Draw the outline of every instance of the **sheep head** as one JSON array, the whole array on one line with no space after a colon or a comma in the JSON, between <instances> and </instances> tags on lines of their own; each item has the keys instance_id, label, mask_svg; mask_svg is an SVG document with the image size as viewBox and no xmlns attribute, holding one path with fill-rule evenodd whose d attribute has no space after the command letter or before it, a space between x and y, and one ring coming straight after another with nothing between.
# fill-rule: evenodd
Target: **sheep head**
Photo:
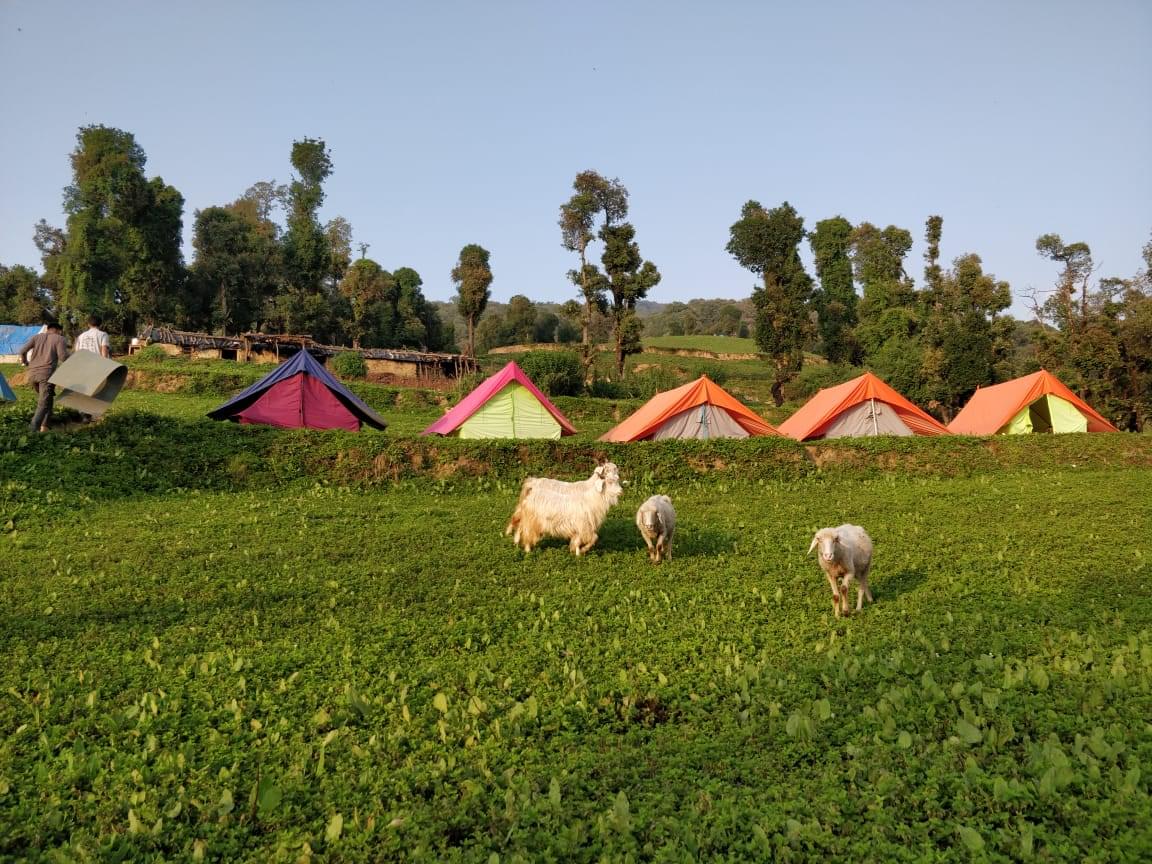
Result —
<instances>
[{"instance_id":1,"label":"sheep head","mask_svg":"<svg viewBox=\"0 0 1152 864\"><path fill-rule=\"evenodd\" d=\"M836 529L830 528L825 528L817 531L814 536L808 551L808 555L819 546L819 557L826 561L833 561L836 553L836 549L840 542L840 538Z\"/></svg>"}]
</instances>

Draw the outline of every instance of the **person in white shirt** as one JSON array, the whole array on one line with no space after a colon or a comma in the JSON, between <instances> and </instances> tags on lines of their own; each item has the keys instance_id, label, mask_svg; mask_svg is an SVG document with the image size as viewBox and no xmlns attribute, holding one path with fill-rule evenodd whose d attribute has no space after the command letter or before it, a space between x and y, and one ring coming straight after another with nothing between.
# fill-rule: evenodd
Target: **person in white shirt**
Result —
<instances>
[{"instance_id":1,"label":"person in white shirt","mask_svg":"<svg viewBox=\"0 0 1152 864\"><path fill-rule=\"evenodd\" d=\"M77 337L74 344L74 351L89 351L105 358L110 358L110 344L108 334L100 329L101 319L95 315L90 315L87 320L89 328Z\"/></svg>"}]
</instances>

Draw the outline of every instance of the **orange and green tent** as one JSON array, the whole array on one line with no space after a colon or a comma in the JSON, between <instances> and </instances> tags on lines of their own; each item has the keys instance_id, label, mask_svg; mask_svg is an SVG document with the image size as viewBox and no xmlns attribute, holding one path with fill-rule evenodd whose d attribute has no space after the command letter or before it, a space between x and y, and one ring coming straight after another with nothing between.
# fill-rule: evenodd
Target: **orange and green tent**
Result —
<instances>
[{"instance_id":1,"label":"orange and green tent","mask_svg":"<svg viewBox=\"0 0 1152 864\"><path fill-rule=\"evenodd\" d=\"M872 373L865 374L837 386L821 390L778 427L780 432L801 441L820 438L855 437L882 435L949 435L947 428Z\"/></svg>"},{"instance_id":2,"label":"orange and green tent","mask_svg":"<svg viewBox=\"0 0 1152 864\"><path fill-rule=\"evenodd\" d=\"M1118 430L1052 374L1043 369L1035 373L1000 384L977 389L967 404L947 427L955 434L979 435L1084 432L1114 432Z\"/></svg>"},{"instance_id":3,"label":"orange and green tent","mask_svg":"<svg viewBox=\"0 0 1152 864\"><path fill-rule=\"evenodd\" d=\"M779 432L706 376L675 389L657 394L626 419L601 437L601 441L626 442L672 438L681 439L742 438L753 436L779 435Z\"/></svg>"}]
</instances>

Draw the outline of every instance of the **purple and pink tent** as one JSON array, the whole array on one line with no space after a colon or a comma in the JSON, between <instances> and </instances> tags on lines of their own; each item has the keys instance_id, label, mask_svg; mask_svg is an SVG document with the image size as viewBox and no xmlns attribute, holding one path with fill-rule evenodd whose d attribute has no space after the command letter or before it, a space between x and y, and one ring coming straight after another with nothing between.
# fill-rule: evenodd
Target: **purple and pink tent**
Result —
<instances>
[{"instance_id":1,"label":"purple and pink tent","mask_svg":"<svg viewBox=\"0 0 1152 864\"><path fill-rule=\"evenodd\" d=\"M457 435L462 438L556 438L577 433L575 429L567 419L542 393L515 362L509 362L504 368L484 381L442 417L423 431L423 435Z\"/></svg>"},{"instance_id":2,"label":"purple and pink tent","mask_svg":"<svg viewBox=\"0 0 1152 864\"><path fill-rule=\"evenodd\" d=\"M294 357L280 365L265 377L208 414L209 418L251 424L262 424L286 428L339 429L358 431L363 423L381 430L386 428L387 422L350 391L305 350L301 350Z\"/></svg>"}]
</instances>

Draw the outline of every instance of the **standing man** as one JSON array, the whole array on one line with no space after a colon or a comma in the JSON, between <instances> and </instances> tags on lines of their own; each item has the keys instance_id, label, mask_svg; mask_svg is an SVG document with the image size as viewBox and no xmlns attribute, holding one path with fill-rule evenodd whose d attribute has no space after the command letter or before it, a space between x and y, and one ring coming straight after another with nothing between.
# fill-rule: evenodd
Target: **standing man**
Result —
<instances>
[{"instance_id":1,"label":"standing man","mask_svg":"<svg viewBox=\"0 0 1152 864\"><path fill-rule=\"evenodd\" d=\"M37 405L30 427L32 432L47 431L47 424L53 408L55 387L49 380L59 363L68 357L67 347L62 335L60 322L53 320L46 324L46 332L36 334L19 349L20 363L28 368L27 379L37 393Z\"/></svg>"},{"instance_id":2,"label":"standing man","mask_svg":"<svg viewBox=\"0 0 1152 864\"><path fill-rule=\"evenodd\" d=\"M74 351L89 351L105 358L110 358L110 344L108 334L101 329L102 320L96 315L90 315L87 320L88 329L75 338Z\"/></svg>"}]
</instances>

